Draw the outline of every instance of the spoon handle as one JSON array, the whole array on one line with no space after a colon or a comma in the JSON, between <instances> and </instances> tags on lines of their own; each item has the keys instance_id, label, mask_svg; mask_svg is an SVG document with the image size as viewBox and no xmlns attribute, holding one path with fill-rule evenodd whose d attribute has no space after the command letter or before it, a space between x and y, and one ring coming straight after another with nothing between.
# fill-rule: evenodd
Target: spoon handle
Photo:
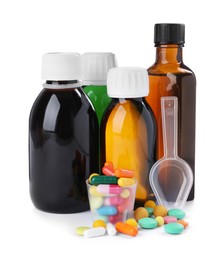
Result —
<instances>
[{"instance_id":1,"label":"spoon handle","mask_svg":"<svg viewBox=\"0 0 224 260\"><path fill-rule=\"evenodd\" d=\"M164 155L165 158L176 158L177 156L177 144L178 146L177 139L177 128L178 114L177 116L178 110L178 101L177 97L173 96L168 96L166 97L161 97L161 103L162 119L163 135Z\"/></svg>"}]
</instances>

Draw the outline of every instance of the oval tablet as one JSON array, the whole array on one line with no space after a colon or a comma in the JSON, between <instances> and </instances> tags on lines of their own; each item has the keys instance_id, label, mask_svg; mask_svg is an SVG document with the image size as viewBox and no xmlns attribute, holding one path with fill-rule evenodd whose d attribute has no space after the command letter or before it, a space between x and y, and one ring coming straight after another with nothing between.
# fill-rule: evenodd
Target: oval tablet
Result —
<instances>
[{"instance_id":1,"label":"oval tablet","mask_svg":"<svg viewBox=\"0 0 224 260\"><path fill-rule=\"evenodd\" d=\"M107 222L106 229L109 236L115 236L117 232L117 231L113 225L114 224L108 223Z\"/></svg>"},{"instance_id":2,"label":"oval tablet","mask_svg":"<svg viewBox=\"0 0 224 260\"><path fill-rule=\"evenodd\" d=\"M166 224L170 223L177 222L177 218L172 216L165 216L164 219L164 223Z\"/></svg>"},{"instance_id":3,"label":"oval tablet","mask_svg":"<svg viewBox=\"0 0 224 260\"><path fill-rule=\"evenodd\" d=\"M148 215L150 218L153 214L154 209L149 207L143 207L148 211Z\"/></svg>"},{"instance_id":4,"label":"oval tablet","mask_svg":"<svg viewBox=\"0 0 224 260\"><path fill-rule=\"evenodd\" d=\"M152 229L156 227L157 227L158 223L155 219L147 217L145 218L141 218L138 222L138 223L141 228L148 229Z\"/></svg>"},{"instance_id":5,"label":"oval tablet","mask_svg":"<svg viewBox=\"0 0 224 260\"><path fill-rule=\"evenodd\" d=\"M76 227L75 233L78 235L83 236L84 231L89 229L91 228L86 226L82 226L77 228Z\"/></svg>"},{"instance_id":6,"label":"oval tablet","mask_svg":"<svg viewBox=\"0 0 224 260\"><path fill-rule=\"evenodd\" d=\"M178 223L171 223L164 225L164 228L166 232L166 233L173 234L179 234L184 230L184 226Z\"/></svg>"},{"instance_id":7,"label":"oval tablet","mask_svg":"<svg viewBox=\"0 0 224 260\"><path fill-rule=\"evenodd\" d=\"M185 216L186 215L184 211L180 209L170 209L168 212L168 216L172 216L177 218L179 221L179 219L183 219Z\"/></svg>"},{"instance_id":8,"label":"oval tablet","mask_svg":"<svg viewBox=\"0 0 224 260\"><path fill-rule=\"evenodd\" d=\"M116 207L112 206L103 206L97 209L98 214L106 216L110 216L118 214L116 213L118 212Z\"/></svg>"}]
</instances>

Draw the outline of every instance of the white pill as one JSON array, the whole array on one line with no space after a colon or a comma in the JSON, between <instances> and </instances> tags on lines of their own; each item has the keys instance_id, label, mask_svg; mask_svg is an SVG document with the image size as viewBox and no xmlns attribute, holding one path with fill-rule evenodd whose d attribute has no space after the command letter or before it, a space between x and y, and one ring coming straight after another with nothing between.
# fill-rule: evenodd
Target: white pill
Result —
<instances>
[{"instance_id":1,"label":"white pill","mask_svg":"<svg viewBox=\"0 0 224 260\"><path fill-rule=\"evenodd\" d=\"M98 227L94 228L91 228L87 230L84 231L83 236L89 238L101 236L105 234L106 230L104 227Z\"/></svg>"},{"instance_id":2,"label":"white pill","mask_svg":"<svg viewBox=\"0 0 224 260\"><path fill-rule=\"evenodd\" d=\"M114 226L112 225L114 224L108 223L107 222L106 228L108 235L113 236L115 236L117 232Z\"/></svg>"}]
</instances>

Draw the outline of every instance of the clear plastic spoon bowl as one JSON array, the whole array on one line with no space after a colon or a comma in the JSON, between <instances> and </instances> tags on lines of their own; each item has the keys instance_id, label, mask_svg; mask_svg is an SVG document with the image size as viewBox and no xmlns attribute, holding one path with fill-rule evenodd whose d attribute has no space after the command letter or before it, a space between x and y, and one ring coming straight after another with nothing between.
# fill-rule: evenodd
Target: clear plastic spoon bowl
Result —
<instances>
[{"instance_id":1,"label":"clear plastic spoon bowl","mask_svg":"<svg viewBox=\"0 0 224 260\"><path fill-rule=\"evenodd\" d=\"M151 169L149 176L150 184L154 193L159 204L166 206L168 209L173 208L182 208L184 205L187 199L193 184L193 173L189 165L182 159L178 157L177 150L177 145L178 107L178 102L177 97L170 96L168 97L162 97L161 100L162 122L163 131L163 135L164 157L156 162Z\"/></svg>"}]
</instances>

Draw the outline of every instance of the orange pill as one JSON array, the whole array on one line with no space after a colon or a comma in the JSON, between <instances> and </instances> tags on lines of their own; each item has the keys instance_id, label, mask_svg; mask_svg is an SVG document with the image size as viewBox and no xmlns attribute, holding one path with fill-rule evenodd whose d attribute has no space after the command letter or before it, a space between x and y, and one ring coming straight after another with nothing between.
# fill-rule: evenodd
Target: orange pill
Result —
<instances>
[{"instance_id":1,"label":"orange pill","mask_svg":"<svg viewBox=\"0 0 224 260\"><path fill-rule=\"evenodd\" d=\"M134 177L134 171L125 169L118 168L120 169L116 169L114 172L114 175L119 178L122 177L126 178L130 178Z\"/></svg>"},{"instance_id":2,"label":"orange pill","mask_svg":"<svg viewBox=\"0 0 224 260\"><path fill-rule=\"evenodd\" d=\"M132 225L121 222L117 222L115 226L116 230L121 233L131 236L136 236L138 234L138 230L137 228L132 226Z\"/></svg>"},{"instance_id":3,"label":"orange pill","mask_svg":"<svg viewBox=\"0 0 224 260\"><path fill-rule=\"evenodd\" d=\"M189 224L187 221L183 220L179 220L176 222L184 226L185 229Z\"/></svg>"}]
</instances>

